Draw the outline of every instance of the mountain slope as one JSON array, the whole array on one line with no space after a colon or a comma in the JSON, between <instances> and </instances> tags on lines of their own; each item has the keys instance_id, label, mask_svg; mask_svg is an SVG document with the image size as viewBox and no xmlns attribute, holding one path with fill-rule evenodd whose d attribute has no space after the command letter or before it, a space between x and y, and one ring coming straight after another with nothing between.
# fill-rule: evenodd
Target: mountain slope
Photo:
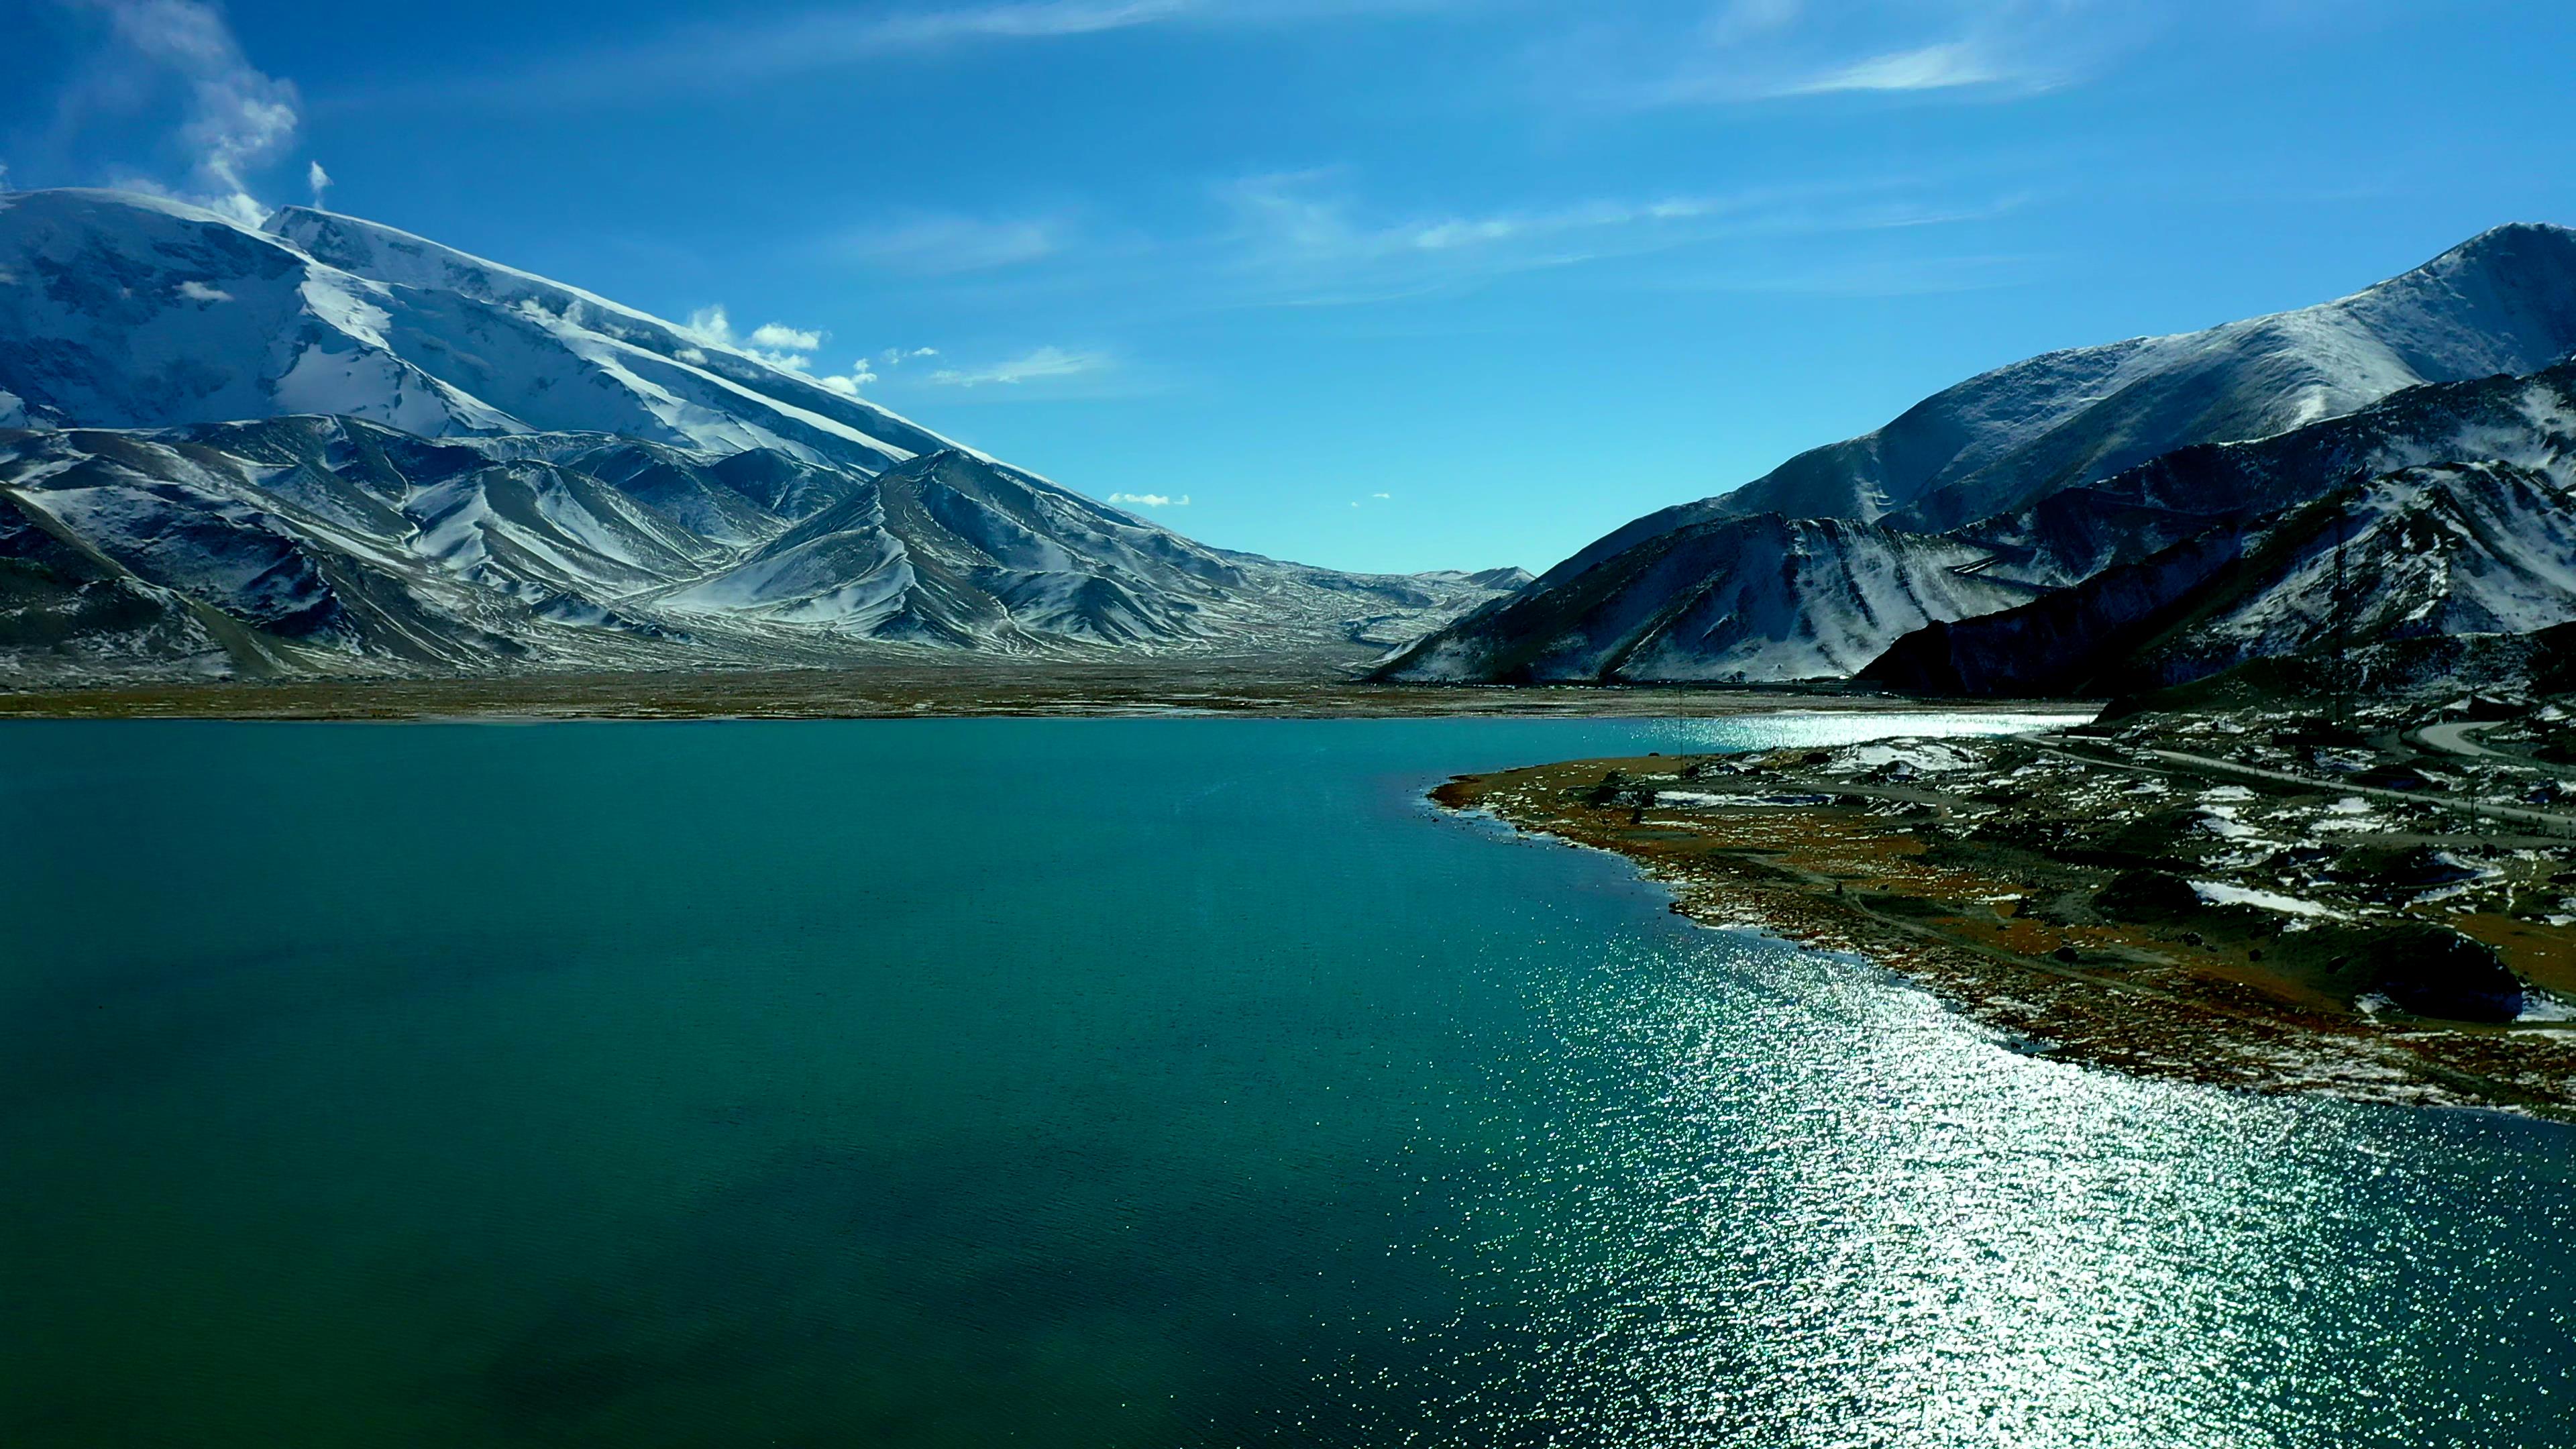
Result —
<instances>
[{"instance_id":1,"label":"mountain slope","mask_svg":"<svg viewBox=\"0 0 2576 1449\"><path fill-rule=\"evenodd\" d=\"M1909 634L1860 675L1900 690L1979 695L2106 694L2193 682L2246 662L2444 636L2530 633L2576 619L2576 453L2545 470L2496 461L2444 463L2404 469L2245 526L2222 525L2140 563L2113 568L2021 608Z\"/></svg>"},{"instance_id":2,"label":"mountain slope","mask_svg":"<svg viewBox=\"0 0 2576 1449\"><path fill-rule=\"evenodd\" d=\"M2519 225L2491 231L2415 271L2335 303L2190 334L2048 354L1947 389L1875 433L1805 454L1742 491L1650 514L1604 537L1539 578L1510 605L1462 620L1397 662L1402 678L1502 679L1531 659L1579 659L1558 637L1602 595L1644 589L1619 605L1629 616L1654 617L1730 590L1760 594L1779 617L1759 627L1771 639L1838 638L1840 650L1745 652L1730 642L1699 656L1680 643L1619 659L1611 679L1788 678L1895 634L1854 627L1849 591L1826 586L1809 599L1779 592L1762 530L1727 533L1724 520L1780 515L1863 520L1895 539L1912 555L1950 557L1976 580L1921 592L1918 610L1931 625L1974 617L2172 547L2229 518L2245 520L2318 496L2356 475L2445 460L2546 463L2576 391L2576 369L2552 367L2576 351L2576 231ZM1682 543L1701 572L1640 567ZM2287 436L2300 442L2277 450L2261 440Z\"/></svg>"},{"instance_id":3,"label":"mountain slope","mask_svg":"<svg viewBox=\"0 0 2576 1449\"><path fill-rule=\"evenodd\" d=\"M1112 648L1147 654L1253 651L1357 661L1391 620L1414 620L1409 636L1496 593L1464 578L1355 576L1212 550L963 452L930 453L875 476L815 469L771 452L709 462L656 445L573 433L428 440L348 417L295 417L177 429L0 431L0 501L23 548L50 570L0 598L0 628L46 639L21 673L72 676L145 672L361 673L833 663L888 645L961 646L1021 653ZM655 496L722 517L759 535L746 549L688 527ZM132 640L144 598L168 618ZM799 523L776 508L814 509Z\"/></svg>"},{"instance_id":4,"label":"mountain slope","mask_svg":"<svg viewBox=\"0 0 2576 1449\"><path fill-rule=\"evenodd\" d=\"M2051 491L2102 478L2186 445L2263 437L2344 413L2416 384L2535 372L2576 353L2576 230L2518 224L2492 230L2408 273L2336 302L2191 333L2054 352L1979 377L1937 394L1874 433L1803 455L1723 500L1731 511L1854 517L1932 533L2030 504Z\"/></svg>"},{"instance_id":5,"label":"mountain slope","mask_svg":"<svg viewBox=\"0 0 2576 1449\"><path fill-rule=\"evenodd\" d=\"M882 646L1155 652L1264 649L1358 661L1516 585L1500 576L1360 577L1216 550L972 451L797 372L602 298L368 222L290 207L256 230L176 202L104 192L0 193L0 498L23 556L0 598L0 636L34 639L23 669L64 674L609 668L840 662Z\"/></svg>"},{"instance_id":6,"label":"mountain slope","mask_svg":"<svg viewBox=\"0 0 2576 1449\"><path fill-rule=\"evenodd\" d=\"M2119 563L2136 561L2224 522L2244 523L2320 497L2357 480L2418 465L2455 461L2495 461L2544 470L2576 452L2576 360L2525 377L2501 376L2408 389L2353 413L2259 440L2184 448L2095 484L2059 491L2026 510L1980 521L1954 535L1996 554L1988 573L2038 585L2062 587Z\"/></svg>"},{"instance_id":7,"label":"mountain slope","mask_svg":"<svg viewBox=\"0 0 2576 1449\"><path fill-rule=\"evenodd\" d=\"M2022 602L2032 591L1965 572L1986 556L1970 546L1841 520L1793 520L1765 516L1711 520L1661 533L1567 579L1553 573L1400 653L1377 672L1379 678L1417 682L1670 681L1767 681L1849 674L1924 623L1985 613Z\"/></svg>"},{"instance_id":8,"label":"mountain slope","mask_svg":"<svg viewBox=\"0 0 2576 1449\"><path fill-rule=\"evenodd\" d=\"M600 432L715 453L770 447L797 457L874 468L954 444L893 414L629 308L373 224L294 207L277 212L260 232L180 203L113 192L62 190L0 195L0 331L0 385L63 423L142 428L306 413L356 416L426 436L553 431Z\"/></svg>"}]
</instances>

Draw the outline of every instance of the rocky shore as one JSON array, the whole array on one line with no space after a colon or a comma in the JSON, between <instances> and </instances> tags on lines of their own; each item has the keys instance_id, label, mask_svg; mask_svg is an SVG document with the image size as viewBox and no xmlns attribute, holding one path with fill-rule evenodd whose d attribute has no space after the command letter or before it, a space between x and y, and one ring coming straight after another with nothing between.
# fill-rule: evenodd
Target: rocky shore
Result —
<instances>
[{"instance_id":1,"label":"rocky shore","mask_svg":"<svg viewBox=\"0 0 2576 1449\"><path fill-rule=\"evenodd\" d=\"M2138 716L2116 725L2003 739L1894 741L1824 750L1575 762L1453 780L1434 793L1440 804L1627 857L1673 890L1676 910L1710 926L1749 926L1885 963L2038 1052L2119 1070L2261 1092L2313 1092L2366 1101L2481 1106L2576 1118L2576 777L2576 770L2501 743L2546 736L2548 722L2464 720L2473 710L2386 705L2336 724L2274 710Z\"/></svg>"}]
</instances>

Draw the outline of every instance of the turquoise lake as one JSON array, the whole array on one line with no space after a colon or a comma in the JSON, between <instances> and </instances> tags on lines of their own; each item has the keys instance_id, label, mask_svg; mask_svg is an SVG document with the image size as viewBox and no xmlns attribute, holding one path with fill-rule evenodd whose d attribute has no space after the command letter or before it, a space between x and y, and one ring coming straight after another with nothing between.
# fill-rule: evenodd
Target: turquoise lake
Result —
<instances>
[{"instance_id":1,"label":"turquoise lake","mask_svg":"<svg viewBox=\"0 0 2576 1449\"><path fill-rule=\"evenodd\" d=\"M1816 742L1891 730L1884 719L1794 717L1697 722L1097 720L431 726L25 723L0 726L0 1446L724 1445L2386 1446L2576 1444L2576 1131L2504 1117L2250 1098L2113 1076L2028 1056L1869 965L1685 924L1624 863L1439 815L1421 795L1446 774L1588 755Z\"/></svg>"}]
</instances>

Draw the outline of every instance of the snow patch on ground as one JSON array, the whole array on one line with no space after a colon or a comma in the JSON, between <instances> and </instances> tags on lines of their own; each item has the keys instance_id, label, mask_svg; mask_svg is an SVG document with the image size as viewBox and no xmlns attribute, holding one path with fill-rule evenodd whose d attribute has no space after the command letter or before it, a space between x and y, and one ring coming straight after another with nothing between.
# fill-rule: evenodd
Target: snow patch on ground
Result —
<instances>
[{"instance_id":1,"label":"snow patch on ground","mask_svg":"<svg viewBox=\"0 0 2576 1449\"><path fill-rule=\"evenodd\" d=\"M2292 915L2342 920L2342 915L2313 902L2281 893L2239 886L2220 881L2191 881L2192 888L2203 901L2216 905L2245 905Z\"/></svg>"}]
</instances>

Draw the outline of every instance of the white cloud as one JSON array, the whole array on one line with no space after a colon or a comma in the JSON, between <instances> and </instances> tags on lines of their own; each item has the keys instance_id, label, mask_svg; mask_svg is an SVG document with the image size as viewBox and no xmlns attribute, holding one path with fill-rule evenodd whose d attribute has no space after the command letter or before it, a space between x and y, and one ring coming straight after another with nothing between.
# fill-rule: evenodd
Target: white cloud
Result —
<instances>
[{"instance_id":1,"label":"white cloud","mask_svg":"<svg viewBox=\"0 0 2576 1449\"><path fill-rule=\"evenodd\" d=\"M314 209L321 210L325 208L326 193L333 183L332 179L318 161L311 161L308 167L307 181Z\"/></svg>"},{"instance_id":2,"label":"white cloud","mask_svg":"<svg viewBox=\"0 0 2576 1449\"><path fill-rule=\"evenodd\" d=\"M1109 494L1106 501L1114 505L1154 508L1190 506L1191 501L1189 494L1176 497L1156 494L1119 493Z\"/></svg>"},{"instance_id":3,"label":"white cloud","mask_svg":"<svg viewBox=\"0 0 2576 1449\"><path fill-rule=\"evenodd\" d=\"M1385 492L1378 492L1371 495L1373 499L1382 501L1391 500L1391 493Z\"/></svg>"},{"instance_id":4,"label":"white cloud","mask_svg":"<svg viewBox=\"0 0 2576 1449\"><path fill-rule=\"evenodd\" d=\"M757 327L748 338L749 345L756 349L779 352L810 353L819 348L827 334L820 331L799 329L774 322Z\"/></svg>"},{"instance_id":5,"label":"white cloud","mask_svg":"<svg viewBox=\"0 0 2576 1449\"><path fill-rule=\"evenodd\" d=\"M988 385L1017 385L1029 381L1061 378L1102 370L1110 365L1105 354L1073 352L1047 345L1014 360L979 369L943 369L930 374L928 381L944 386L973 387Z\"/></svg>"},{"instance_id":6,"label":"white cloud","mask_svg":"<svg viewBox=\"0 0 2576 1449\"><path fill-rule=\"evenodd\" d=\"M815 380L828 389L849 397L859 397L860 389L879 380L879 375L871 369L865 358L854 363L850 375L820 376Z\"/></svg>"},{"instance_id":7,"label":"white cloud","mask_svg":"<svg viewBox=\"0 0 2576 1449\"><path fill-rule=\"evenodd\" d=\"M720 304L692 311L686 325L687 330L704 339L720 346L734 346L735 339L726 309Z\"/></svg>"},{"instance_id":8,"label":"white cloud","mask_svg":"<svg viewBox=\"0 0 2576 1449\"><path fill-rule=\"evenodd\" d=\"M938 357L938 349L927 347L919 347L914 349L891 348L878 355L879 363L890 368L897 367L908 361Z\"/></svg>"},{"instance_id":9,"label":"white cloud","mask_svg":"<svg viewBox=\"0 0 2576 1449\"><path fill-rule=\"evenodd\" d=\"M230 302L234 299L230 293L190 278L180 283L176 290L179 296L186 299L206 303Z\"/></svg>"},{"instance_id":10,"label":"white cloud","mask_svg":"<svg viewBox=\"0 0 2576 1449\"><path fill-rule=\"evenodd\" d=\"M802 328L774 321L762 324L747 335L736 334L725 306L719 304L692 311L685 329L702 341L734 351L777 368L802 374L811 372L812 354L831 335L827 330ZM695 360L703 363L703 353Z\"/></svg>"},{"instance_id":11,"label":"white cloud","mask_svg":"<svg viewBox=\"0 0 2576 1449\"><path fill-rule=\"evenodd\" d=\"M118 53L111 63L137 71L135 90L145 89L152 77L172 78L185 88L186 100L178 139L192 158L191 199L251 225L265 218L268 208L247 191L247 174L291 142L299 124L299 98L292 83L266 75L250 65L219 9L199 0L83 0L106 16Z\"/></svg>"}]
</instances>

